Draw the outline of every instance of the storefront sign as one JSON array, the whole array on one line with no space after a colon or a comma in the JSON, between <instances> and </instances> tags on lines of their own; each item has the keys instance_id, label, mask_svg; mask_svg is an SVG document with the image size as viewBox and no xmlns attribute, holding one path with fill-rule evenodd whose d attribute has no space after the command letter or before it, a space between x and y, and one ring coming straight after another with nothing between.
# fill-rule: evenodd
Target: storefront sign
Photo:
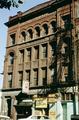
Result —
<instances>
[{"instance_id":1,"label":"storefront sign","mask_svg":"<svg viewBox=\"0 0 79 120\"><path fill-rule=\"evenodd\" d=\"M36 100L36 108L47 108L47 98L39 98L37 99Z\"/></svg>"},{"instance_id":2,"label":"storefront sign","mask_svg":"<svg viewBox=\"0 0 79 120\"><path fill-rule=\"evenodd\" d=\"M56 96L54 95L56 94L49 94L48 99L48 103L55 103L57 100Z\"/></svg>"},{"instance_id":3,"label":"storefront sign","mask_svg":"<svg viewBox=\"0 0 79 120\"><path fill-rule=\"evenodd\" d=\"M57 99L52 97L53 98L48 98L48 103L54 103L58 100Z\"/></svg>"},{"instance_id":4,"label":"storefront sign","mask_svg":"<svg viewBox=\"0 0 79 120\"><path fill-rule=\"evenodd\" d=\"M29 81L23 80L22 91L22 93L24 93L28 94L29 92Z\"/></svg>"}]
</instances>

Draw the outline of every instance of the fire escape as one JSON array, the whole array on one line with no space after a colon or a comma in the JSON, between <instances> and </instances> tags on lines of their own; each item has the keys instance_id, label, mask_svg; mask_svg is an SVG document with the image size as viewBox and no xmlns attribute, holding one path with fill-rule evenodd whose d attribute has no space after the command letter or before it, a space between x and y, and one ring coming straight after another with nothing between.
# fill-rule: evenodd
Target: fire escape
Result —
<instances>
[{"instance_id":1,"label":"fire escape","mask_svg":"<svg viewBox=\"0 0 79 120\"><path fill-rule=\"evenodd\" d=\"M51 59L52 58L49 66L51 70L52 72L53 70L52 79L52 83L50 87L52 92L55 88L56 91L60 90L60 93L63 89L63 93L67 91L67 90L71 88L74 89L74 87L78 85L78 81L76 80L75 79L75 75L74 75L75 73L73 65L74 61L74 49L73 40L72 42L73 38L72 33L73 25L71 21L71 16L70 15L64 16L62 18L64 22L64 28L57 28L56 31L51 35L55 37L51 37L54 39L50 39L50 44L52 48L52 55ZM73 111L75 116L76 114L76 105L75 92L74 90L72 94L73 96L72 100L73 102Z\"/></svg>"},{"instance_id":2,"label":"fire escape","mask_svg":"<svg viewBox=\"0 0 79 120\"><path fill-rule=\"evenodd\" d=\"M56 32L55 36L50 42L52 49L52 59L50 65L50 69L54 71L53 75L52 76L53 81L53 85L58 88L59 87L65 87L74 86L75 85L75 81L73 77L74 77L73 74L73 52L72 37L72 28L73 26L69 18L69 16L65 16L66 18L63 17L64 23L65 21L64 29L60 28L57 28L57 32Z\"/></svg>"}]
</instances>

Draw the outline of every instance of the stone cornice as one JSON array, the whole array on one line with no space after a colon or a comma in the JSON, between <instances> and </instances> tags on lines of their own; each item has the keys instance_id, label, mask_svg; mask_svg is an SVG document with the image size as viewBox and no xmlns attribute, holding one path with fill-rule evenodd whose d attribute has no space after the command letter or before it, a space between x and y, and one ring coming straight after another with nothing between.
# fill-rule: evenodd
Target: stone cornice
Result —
<instances>
[{"instance_id":1,"label":"stone cornice","mask_svg":"<svg viewBox=\"0 0 79 120\"><path fill-rule=\"evenodd\" d=\"M11 17L10 15L9 21L4 24L9 27L19 24L17 23L22 23L26 21L34 18L41 15L49 12L50 13L56 10L58 10L56 9L66 4L72 3L70 2L73 0L53 0L46 2L36 6L24 12L23 13L19 11L17 14L17 15Z\"/></svg>"}]
</instances>

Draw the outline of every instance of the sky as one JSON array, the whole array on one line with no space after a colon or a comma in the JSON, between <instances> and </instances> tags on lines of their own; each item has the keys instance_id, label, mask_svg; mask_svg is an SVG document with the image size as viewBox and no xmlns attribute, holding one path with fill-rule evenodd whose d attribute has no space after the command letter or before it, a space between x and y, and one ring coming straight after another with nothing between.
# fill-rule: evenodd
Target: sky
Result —
<instances>
[{"instance_id":1,"label":"sky","mask_svg":"<svg viewBox=\"0 0 79 120\"><path fill-rule=\"evenodd\" d=\"M19 7L17 8L13 8L12 6L10 10L3 8L4 9L0 9L0 89L2 88L3 82L3 75L1 73L3 73L4 61L6 51L6 47L7 35L7 27L3 24L6 23L8 21L9 17L10 16L12 16L16 15L18 11L22 11L23 12L35 6L44 2L45 2L50 0L24 0L24 4L19 5Z\"/></svg>"}]
</instances>

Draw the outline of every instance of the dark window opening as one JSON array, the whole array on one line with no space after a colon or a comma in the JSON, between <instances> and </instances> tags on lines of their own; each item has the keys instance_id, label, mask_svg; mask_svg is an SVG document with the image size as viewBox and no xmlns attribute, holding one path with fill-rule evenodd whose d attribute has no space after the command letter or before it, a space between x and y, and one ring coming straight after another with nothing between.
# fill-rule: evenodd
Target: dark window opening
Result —
<instances>
[{"instance_id":1,"label":"dark window opening","mask_svg":"<svg viewBox=\"0 0 79 120\"><path fill-rule=\"evenodd\" d=\"M20 50L21 56L21 60L23 61L21 61L23 64L24 60L24 49L22 50Z\"/></svg>"},{"instance_id":2,"label":"dark window opening","mask_svg":"<svg viewBox=\"0 0 79 120\"><path fill-rule=\"evenodd\" d=\"M64 21L65 25L64 26L66 30L71 30L73 27L73 25L71 21L71 15L69 13L68 15L62 16L62 18Z\"/></svg>"},{"instance_id":3,"label":"dark window opening","mask_svg":"<svg viewBox=\"0 0 79 120\"><path fill-rule=\"evenodd\" d=\"M43 44L45 45L42 45L42 50L43 58L46 58L47 56L47 44Z\"/></svg>"},{"instance_id":4,"label":"dark window opening","mask_svg":"<svg viewBox=\"0 0 79 120\"><path fill-rule=\"evenodd\" d=\"M30 70L27 70L26 73L26 80L29 81L30 84Z\"/></svg>"},{"instance_id":5,"label":"dark window opening","mask_svg":"<svg viewBox=\"0 0 79 120\"><path fill-rule=\"evenodd\" d=\"M30 28L28 31L29 32L29 36L32 40L33 36L33 32Z\"/></svg>"},{"instance_id":6,"label":"dark window opening","mask_svg":"<svg viewBox=\"0 0 79 120\"><path fill-rule=\"evenodd\" d=\"M27 48L27 61L31 61L31 48Z\"/></svg>"},{"instance_id":7,"label":"dark window opening","mask_svg":"<svg viewBox=\"0 0 79 120\"><path fill-rule=\"evenodd\" d=\"M46 36L48 33L48 25L46 24L43 25L45 32Z\"/></svg>"},{"instance_id":8,"label":"dark window opening","mask_svg":"<svg viewBox=\"0 0 79 120\"><path fill-rule=\"evenodd\" d=\"M19 74L19 87L22 87L23 77L23 71L20 71Z\"/></svg>"},{"instance_id":9,"label":"dark window opening","mask_svg":"<svg viewBox=\"0 0 79 120\"><path fill-rule=\"evenodd\" d=\"M42 68L42 79L43 85L47 85L47 68Z\"/></svg>"},{"instance_id":10,"label":"dark window opening","mask_svg":"<svg viewBox=\"0 0 79 120\"><path fill-rule=\"evenodd\" d=\"M8 111L8 116L11 117L11 99L7 99Z\"/></svg>"},{"instance_id":11,"label":"dark window opening","mask_svg":"<svg viewBox=\"0 0 79 120\"><path fill-rule=\"evenodd\" d=\"M35 46L35 59L39 59L39 46Z\"/></svg>"},{"instance_id":12,"label":"dark window opening","mask_svg":"<svg viewBox=\"0 0 79 120\"><path fill-rule=\"evenodd\" d=\"M51 24L55 33L56 29L57 31L57 25L56 21L52 21Z\"/></svg>"},{"instance_id":13,"label":"dark window opening","mask_svg":"<svg viewBox=\"0 0 79 120\"><path fill-rule=\"evenodd\" d=\"M10 64L13 64L14 62L14 53L12 51L10 54Z\"/></svg>"},{"instance_id":14,"label":"dark window opening","mask_svg":"<svg viewBox=\"0 0 79 120\"><path fill-rule=\"evenodd\" d=\"M40 36L40 28L38 27L34 28L36 29L37 35L39 38Z\"/></svg>"},{"instance_id":15,"label":"dark window opening","mask_svg":"<svg viewBox=\"0 0 79 120\"><path fill-rule=\"evenodd\" d=\"M21 34L23 38L24 42L26 39L26 34L24 30L22 33L21 31Z\"/></svg>"},{"instance_id":16,"label":"dark window opening","mask_svg":"<svg viewBox=\"0 0 79 120\"><path fill-rule=\"evenodd\" d=\"M35 84L33 85L38 85L38 69L34 69L34 82Z\"/></svg>"},{"instance_id":17,"label":"dark window opening","mask_svg":"<svg viewBox=\"0 0 79 120\"><path fill-rule=\"evenodd\" d=\"M11 44L14 45L15 43L15 34L11 34L13 35L10 35L11 40Z\"/></svg>"},{"instance_id":18,"label":"dark window opening","mask_svg":"<svg viewBox=\"0 0 79 120\"><path fill-rule=\"evenodd\" d=\"M8 87L11 88L12 87L12 83L13 75L14 74L10 73L8 75Z\"/></svg>"}]
</instances>

